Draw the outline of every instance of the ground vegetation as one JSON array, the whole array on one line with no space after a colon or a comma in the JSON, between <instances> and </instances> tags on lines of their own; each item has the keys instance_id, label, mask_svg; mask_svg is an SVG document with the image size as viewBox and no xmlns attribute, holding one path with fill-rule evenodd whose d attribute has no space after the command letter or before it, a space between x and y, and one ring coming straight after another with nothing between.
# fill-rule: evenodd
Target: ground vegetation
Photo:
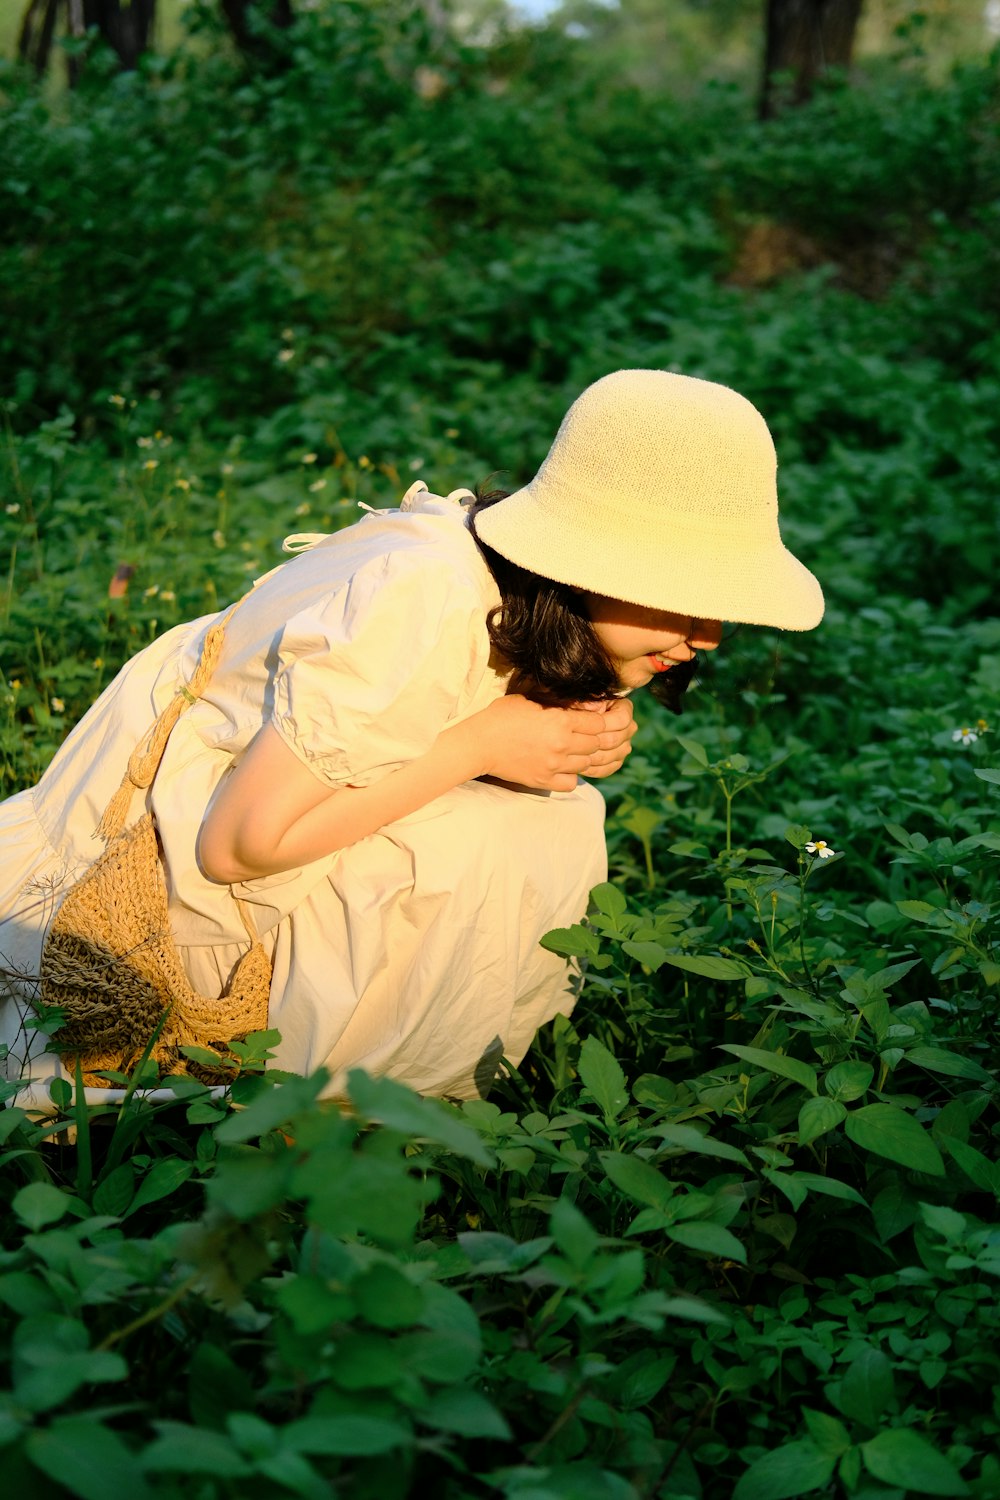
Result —
<instances>
[{"instance_id":1,"label":"ground vegetation","mask_svg":"<svg viewBox=\"0 0 1000 1500\"><path fill-rule=\"evenodd\" d=\"M336 527L423 477L433 489L531 475L568 400L608 368L653 365L731 383L758 403L775 432L786 537L824 581L828 616L813 636L732 630L677 720L649 704L628 767L608 785L611 873L586 922L547 939L586 969L582 997L487 1100L453 1107L356 1075L348 1114L316 1103L321 1081L263 1073L266 1034L234 1050L226 1098L185 1077L150 1102L138 1076L120 1102L91 1109L69 1083L53 1087L54 1117L40 1124L15 1105L0 1115L0 1304L7 1376L0 1412L4 1473L11 1491L46 1497L400 1497L433 1489L447 1500L790 1500L803 1495L899 1500L1000 1494L997 1315L1000 623L995 604L1000 427L998 56L930 77L909 34L899 57L760 122L750 88L708 83L675 100L599 65L585 38L544 31L457 42L408 6L328 0L289 28L287 66L254 73L222 46L181 48L124 74L95 51L73 94L53 99L11 66L0 76L0 366L3 389L0 770L4 795L30 783L123 660L170 624L214 609L278 562L285 533Z\"/></svg>"}]
</instances>

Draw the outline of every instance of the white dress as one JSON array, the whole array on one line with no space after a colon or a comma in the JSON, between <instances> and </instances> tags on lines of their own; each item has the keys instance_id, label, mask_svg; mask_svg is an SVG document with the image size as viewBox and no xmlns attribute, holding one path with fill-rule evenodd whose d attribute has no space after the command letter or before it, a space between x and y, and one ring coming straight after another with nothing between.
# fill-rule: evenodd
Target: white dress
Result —
<instances>
[{"instance_id":1,"label":"white dress","mask_svg":"<svg viewBox=\"0 0 1000 1500\"><path fill-rule=\"evenodd\" d=\"M468 1098L486 1092L503 1056L518 1064L540 1025L573 1005L571 977L564 962L538 945L547 930L580 919L591 888L606 877L602 796L585 782L569 793L536 794L475 780L349 847L300 869L232 887L249 903L274 965L269 1024L282 1034L275 1065L293 1071L330 1070L329 1094L342 1093L347 1069L355 1067L400 1079L421 1092ZM294 753L330 787L366 786L427 750L443 727L470 716L504 693L504 681L491 668L486 615L500 601L496 586L467 527L463 491L442 500L416 485L398 510L377 512L321 540L263 577L229 622L222 656L205 693L175 726L150 794L163 846L173 932L191 983L204 995L218 995L248 942L229 888L205 880L194 857L197 834L215 790L262 725L270 721ZM175 627L129 662L69 736L38 785L0 804L0 969L16 976L0 1006L0 1038L12 1048L8 1072L43 1080L59 1065L22 1026L47 926L67 885L101 852L93 832L137 742L196 665L211 616ZM135 793L129 819L143 812L143 796Z\"/></svg>"}]
</instances>

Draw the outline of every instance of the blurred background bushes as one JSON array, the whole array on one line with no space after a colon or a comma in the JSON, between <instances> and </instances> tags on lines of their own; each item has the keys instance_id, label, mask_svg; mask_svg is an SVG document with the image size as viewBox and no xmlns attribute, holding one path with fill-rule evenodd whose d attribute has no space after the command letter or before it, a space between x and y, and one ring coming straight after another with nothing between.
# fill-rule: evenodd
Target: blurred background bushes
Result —
<instances>
[{"instance_id":1,"label":"blurred background bushes","mask_svg":"<svg viewBox=\"0 0 1000 1500\"><path fill-rule=\"evenodd\" d=\"M780 346L819 333L814 309L850 293L875 306L864 342L890 360L927 355L964 378L996 365L1000 151L996 57L981 53L935 82L909 41L849 82L833 74L809 104L761 124L754 116L755 76L674 87L635 68L632 52L643 7L570 7L559 23L522 30L493 21L465 31L409 0L322 0L275 37L281 66L260 67L233 46L216 5L196 0L183 10L188 32L169 52L146 53L137 71L123 72L94 38L66 46L93 48L74 91L39 88L30 74L7 63L0 78L4 148L0 185L0 378L20 429L69 406L80 414L111 391L160 392L174 429L253 418L322 390L376 394L401 381L444 395L461 382L468 361L489 360L499 382L524 374L560 387L551 404L615 361L678 363L677 331L691 324L717 328L701 359L702 373L722 375L719 324L761 284L774 284L775 348L742 367L740 383L764 399L773 395L765 366L793 362ZM730 1L701 27L703 47L729 31L750 34L745 8ZM682 57L701 6L677 6ZM806 312L799 282L812 274Z\"/></svg>"},{"instance_id":2,"label":"blurred background bushes","mask_svg":"<svg viewBox=\"0 0 1000 1500\"><path fill-rule=\"evenodd\" d=\"M10 60L0 67L0 381L6 425L0 528L5 677L37 680L38 704L26 708L39 753L14 779L34 775L65 726L41 722L50 695L79 712L115 665L157 629L241 593L247 575L272 565L285 532L352 519L356 499L392 504L416 476L443 492L497 472L509 486L530 477L569 401L610 367L671 367L734 385L759 404L777 438L785 533L821 576L832 606L848 612L889 594L928 600L944 626L993 612L1000 468L1000 98L995 6L868 0L861 13L854 66L824 73L807 101L793 105L794 78L773 78L774 117L760 119L765 5L747 0L624 0L617 6L572 0L533 22L490 0L446 5L404 0L299 0L290 26L256 28L241 50L216 0L160 10L160 39L128 70L96 32L60 43L75 67L70 89L57 47L44 77ZM118 564L134 569L132 588L107 607L108 582ZM11 734L24 734L26 705L19 697Z\"/></svg>"}]
</instances>

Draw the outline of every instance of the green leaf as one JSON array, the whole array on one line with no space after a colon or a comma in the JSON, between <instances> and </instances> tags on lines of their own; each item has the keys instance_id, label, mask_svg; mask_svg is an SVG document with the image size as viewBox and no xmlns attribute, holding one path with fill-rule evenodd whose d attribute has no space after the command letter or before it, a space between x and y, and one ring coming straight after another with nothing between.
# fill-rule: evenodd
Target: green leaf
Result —
<instances>
[{"instance_id":1,"label":"green leaf","mask_svg":"<svg viewBox=\"0 0 1000 1500\"><path fill-rule=\"evenodd\" d=\"M872 1208L876 1229L882 1241L886 1243L910 1227L915 1221L917 1210L917 1200L913 1192L902 1179L894 1178L876 1196L872 1204Z\"/></svg>"},{"instance_id":2,"label":"green leaf","mask_svg":"<svg viewBox=\"0 0 1000 1500\"><path fill-rule=\"evenodd\" d=\"M668 951L659 943L652 941L643 941L629 940L622 943L623 951L646 968L654 972L660 968L670 957Z\"/></svg>"},{"instance_id":3,"label":"green leaf","mask_svg":"<svg viewBox=\"0 0 1000 1500\"><path fill-rule=\"evenodd\" d=\"M90 1417L80 1415L55 1419L48 1428L30 1432L25 1441L26 1454L34 1465L80 1500L107 1500L110 1495L127 1495L130 1500L152 1500L152 1493L140 1470L138 1460L117 1434Z\"/></svg>"},{"instance_id":4,"label":"green leaf","mask_svg":"<svg viewBox=\"0 0 1000 1500\"><path fill-rule=\"evenodd\" d=\"M690 1321L721 1326L731 1326L732 1320L724 1311L692 1295L681 1295L664 1298L659 1307L664 1315L675 1317Z\"/></svg>"},{"instance_id":5,"label":"green leaf","mask_svg":"<svg viewBox=\"0 0 1000 1500\"><path fill-rule=\"evenodd\" d=\"M455 1340L449 1331L435 1329L431 1330L415 1330L405 1335L396 1346L400 1362L400 1369L407 1371L407 1378L416 1377L421 1380L440 1385L456 1385L470 1379L477 1369L481 1353L481 1340Z\"/></svg>"},{"instance_id":6,"label":"green leaf","mask_svg":"<svg viewBox=\"0 0 1000 1500\"><path fill-rule=\"evenodd\" d=\"M424 1204L437 1193L432 1180L409 1175L402 1160L394 1155L378 1156L376 1148L356 1153L324 1151L308 1156L293 1169L288 1186L280 1192L308 1198L313 1223L337 1237L352 1236L359 1232L380 1242L399 1246L410 1242ZM253 1179L243 1187L253 1190ZM230 1195L230 1205L236 1196Z\"/></svg>"},{"instance_id":7,"label":"green leaf","mask_svg":"<svg viewBox=\"0 0 1000 1500\"><path fill-rule=\"evenodd\" d=\"M835 1460L850 1448L851 1444L850 1434L843 1424L830 1414L803 1407L802 1413L811 1438L821 1452Z\"/></svg>"},{"instance_id":8,"label":"green leaf","mask_svg":"<svg viewBox=\"0 0 1000 1500\"><path fill-rule=\"evenodd\" d=\"M784 830L784 839L797 849L804 849L805 845L811 841L811 831L804 825L791 825Z\"/></svg>"},{"instance_id":9,"label":"green leaf","mask_svg":"<svg viewBox=\"0 0 1000 1500\"><path fill-rule=\"evenodd\" d=\"M244 1109L229 1114L216 1130L216 1138L220 1143L235 1144L247 1142L264 1135L287 1122L297 1112L310 1106L316 1099L325 1081L325 1075L318 1073L307 1078L289 1076L280 1083L271 1083Z\"/></svg>"},{"instance_id":10,"label":"green leaf","mask_svg":"<svg viewBox=\"0 0 1000 1500\"><path fill-rule=\"evenodd\" d=\"M845 1415L870 1427L876 1426L879 1418L894 1398L894 1384L892 1367L887 1357L881 1350L866 1345L854 1358L837 1386L834 1403ZM828 1395L834 1396L834 1391L828 1387Z\"/></svg>"},{"instance_id":11,"label":"green leaf","mask_svg":"<svg viewBox=\"0 0 1000 1500\"><path fill-rule=\"evenodd\" d=\"M708 767L708 756L704 746L700 742L684 736L677 736L677 741L691 759L704 768Z\"/></svg>"},{"instance_id":12,"label":"green leaf","mask_svg":"<svg viewBox=\"0 0 1000 1500\"><path fill-rule=\"evenodd\" d=\"M151 1477L161 1473L177 1473L216 1474L221 1478L240 1478L252 1473L252 1467L237 1451L230 1438L221 1432L171 1421L157 1421L155 1425L158 1435L142 1452L142 1467Z\"/></svg>"},{"instance_id":13,"label":"green leaf","mask_svg":"<svg viewBox=\"0 0 1000 1500\"><path fill-rule=\"evenodd\" d=\"M679 1124L666 1124L656 1128L656 1133L664 1143L693 1153L734 1162L749 1168L750 1164L745 1154L738 1148L727 1143L718 1141L689 1125Z\"/></svg>"},{"instance_id":14,"label":"green leaf","mask_svg":"<svg viewBox=\"0 0 1000 1500\"><path fill-rule=\"evenodd\" d=\"M582 1269L591 1259L597 1250L599 1237L581 1211L566 1198L558 1198L553 1206L550 1215L549 1230L556 1245L575 1268Z\"/></svg>"},{"instance_id":15,"label":"green leaf","mask_svg":"<svg viewBox=\"0 0 1000 1500\"><path fill-rule=\"evenodd\" d=\"M990 1161L984 1154L967 1144L942 1133L938 1138L942 1146L974 1184L1000 1198L1000 1163Z\"/></svg>"},{"instance_id":16,"label":"green leaf","mask_svg":"<svg viewBox=\"0 0 1000 1500\"><path fill-rule=\"evenodd\" d=\"M540 940L541 947L565 957L591 957L596 955L600 949L599 939L592 929L579 925L567 928L555 928L544 934Z\"/></svg>"},{"instance_id":17,"label":"green leaf","mask_svg":"<svg viewBox=\"0 0 1000 1500\"><path fill-rule=\"evenodd\" d=\"M601 1153L600 1159L605 1172L612 1183L635 1202L646 1205L658 1210L665 1210L675 1190L675 1185L653 1166L637 1157L615 1153Z\"/></svg>"},{"instance_id":18,"label":"green leaf","mask_svg":"<svg viewBox=\"0 0 1000 1500\"><path fill-rule=\"evenodd\" d=\"M457 1387L436 1392L426 1406L420 1409L419 1420L426 1425L469 1438L491 1438L509 1441L512 1435L505 1418L486 1397L474 1389Z\"/></svg>"},{"instance_id":19,"label":"green leaf","mask_svg":"<svg viewBox=\"0 0 1000 1500\"><path fill-rule=\"evenodd\" d=\"M815 1193L851 1202L867 1208L866 1200L857 1190L836 1178L807 1172L794 1172L784 1174L786 1180L792 1181Z\"/></svg>"},{"instance_id":20,"label":"green leaf","mask_svg":"<svg viewBox=\"0 0 1000 1500\"><path fill-rule=\"evenodd\" d=\"M209 1427L222 1429L229 1414L234 1411L251 1407L254 1401L250 1379L228 1354L212 1342L205 1341L199 1344L191 1357L188 1372L187 1402L190 1416L199 1428Z\"/></svg>"},{"instance_id":21,"label":"green leaf","mask_svg":"<svg viewBox=\"0 0 1000 1500\"><path fill-rule=\"evenodd\" d=\"M27 1123L29 1118L25 1111L15 1106L10 1106L4 1109L0 1109L0 1143L5 1142L14 1132Z\"/></svg>"},{"instance_id":22,"label":"green leaf","mask_svg":"<svg viewBox=\"0 0 1000 1500\"><path fill-rule=\"evenodd\" d=\"M621 824L642 841L649 840L662 821L660 814L650 808L642 806L636 806L620 817Z\"/></svg>"},{"instance_id":23,"label":"green leaf","mask_svg":"<svg viewBox=\"0 0 1000 1500\"><path fill-rule=\"evenodd\" d=\"M399 1269L387 1261L375 1264L351 1284L351 1293L359 1312L372 1326L388 1329L409 1326L420 1320L424 1307L424 1296L421 1289Z\"/></svg>"},{"instance_id":24,"label":"green leaf","mask_svg":"<svg viewBox=\"0 0 1000 1500\"><path fill-rule=\"evenodd\" d=\"M934 1175L944 1175L943 1160L929 1133L908 1113L888 1103L880 1102L865 1106L848 1114L844 1124L846 1134L856 1145L913 1170Z\"/></svg>"},{"instance_id":25,"label":"green leaf","mask_svg":"<svg viewBox=\"0 0 1000 1500\"><path fill-rule=\"evenodd\" d=\"M798 1121L798 1141L800 1145L808 1145L835 1127L845 1118L847 1111L843 1104L831 1098L814 1097L806 1100L799 1112Z\"/></svg>"},{"instance_id":26,"label":"green leaf","mask_svg":"<svg viewBox=\"0 0 1000 1500\"><path fill-rule=\"evenodd\" d=\"M69 1195L48 1182L32 1182L18 1191L10 1204L15 1214L32 1231L37 1231L63 1218L73 1205Z\"/></svg>"},{"instance_id":27,"label":"green leaf","mask_svg":"<svg viewBox=\"0 0 1000 1500\"><path fill-rule=\"evenodd\" d=\"M55 1077L51 1080L48 1091L50 1098L58 1110L66 1110L73 1100L73 1087L66 1078Z\"/></svg>"},{"instance_id":28,"label":"green leaf","mask_svg":"<svg viewBox=\"0 0 1000 1500\"><path fill-rule=\"evenodd\" d=\"M29 1318L37 1314L54 1312L58 1305L55 1293L41 1276L25 1271L15 1271L0 1275L0 1302L9 1307L23 1318Z\"/></svg>"},{"instance_id":29,"label":"green leaf","mask_svg":"<svg viewBox=\"0 0 1000 1500\"><path fill-rule=\"evenodd\" d=\"M664 962L674 967L705 977L725 981L741 980L746 978L751 972L747 966L730 959L716 955L697 955L669 952L665 954Z\"/></svg>"},{"instance_id":30,"label":"green leaf","mask_svg":"<svg viewBox=\"0 0 1000 1500\"><path fill-rule=\"evenodd\" d=\"M921 1203L919 1212L926 1225L949 1243L962 1239L967 1234L968 1222L965 1216L957 1211L944 1205Z\"/></svg>"},{"instance_id":31,"label":"green leaf","mask_svg":"<svg viewBox=\"0 0 1000 1500\"><path fill-rule=\"evenodd\" d=\"M802 1439L762 1456L742 1475L733 1492L732 1500L794 1500L824 1486L831 1477L836 1462L835 1458L820 1450L811 1439Z\"/></svg>"},{"instance_id":32,"label":"green leaf","mask_svg":"<svg viewBox=\"0 0 1000 1500\"><path fill-rule=\"evenodd\" d=\"M818 1093L818 1083L816 1069L804 1062L786 1055L755 1047L726 1044L720 1048L743 1060L774 1074L793 1080L803 1086L814 1096Z\"/></svg>"},{"instance_id":33,"label":"green leaf","mask_svg":"<svg viewBox=\"0 0 1000 1500\"><path fill-rule=\"evenodd\" d=\"M223 1053L198 1045L182 1045L179 1050L188 1059L209 1068L235 1071L235 1064Z\"/></svg>"},{"instance_id":34,"label":"green leaf","mask_svg":"<svg viewBox=\"0 0 1000 1500\"><path fill-rule=\"evenodd\" d=\"M918 1433L906 1428L894 1428L879 1433L860 1447L865 1466L874 1477L884 1483L914 1490L923 1495L958 1497L969 1495L969 1488L952 1463Z\"/></svg>"},{"instance_id":35,"label":"green leaf","mask_svg":"<svg viewBox=\"0 0 1000 1500\"><path fill-rule=\"evenodd\" d=\"M918 958L887 966L877 971L868 977L869 984L884 991L890 988L909 973L921 962Z\"/></svg>"},{"instance_id":36,"label":"green leaf","mask_svg":"<svg viewBox=\"0 0 1000 1500\"><path fill-rule=\"evenodd\" d=\"M128 1368L123 1358L114 1352L86 1348L75 1351L62 1351L57 1346L43 1349L37 1346L19 1350L20 1358L15 1383L15 1393L18 1406L36 1412L47 1411L62 1404L83 1387L101 1383L122 1381L128 1377Z\"/></svg>"},{"instance_id":37,"label":"green leaf","mask_svg":"<svg viewBox=\"0 0 1000 1500\"><path fill-rule=\"evenodd\" d=\"M598 911L616 921L627 912L627 902L624 895L614 883L607 882L593 888L590 894L590 900Z\"/></svg>"},{"instance_id":38,"label":"green leaf","mask_svg":"<svg viewBox=\"0 0 1000 1500\"><path fill-rule=\"evenodd\" d=\"M689 1248L720 1258L734 1260L742 1264L746 1264L746 1251L743 1245L731 1232L720 1225L706 1221L689 1221L679 1224L668 1226L665 1232L672 1241Z\"/></svg>"},{"instance_id":39,"label":"green leaf","mask_svg":"<svg viewBox=\"0 0 1000 1500\"><path fill-rule=\"evenodd\" d=\"M344 1390L353 1391L393 1388L406 1374L406 1365L399 1347L386 1335L364 1332L350 1332L338 1337L336 1358L333 1362L331 1374L334 1382ZM242 1419L243 1414L234 1414ZM231 1427L235 1418L230 1418Z\"/></svg>"},{"instance_id":40,"label":"green leaf","mask_svg":"<svg viewBox=\"0 0 1000 1500\"><path fill-rule=\"evenodd\" d=\"M155 1162L141 1181L138 1189L127 1211L129 1215L144 1206L169 1196L191 1177L194 1171L194 1163L173 1157Z\"/></svg>"},{"instance_id":41,"label":"green leaf","mask_svg":"<svg viewBox=\"0 0 1000 1500\"><path fill-rule=\"evenodd\" d=\"M352 1103L361 1115L393 1130L443 1146L459 1156L485 1168L494 1166L493 1156L476 1130L459 1117L447 1106L434 1099L420 1096L404 1085L388 1077L374 1078L360 1070L352 1070L348 1076L348 1093Z\"/></svg>"},{"instance_id":42,"label":"green leaf","mask_svg":"<svg viewBox=\"0 0 1000 1500\"><path fill-rule=\"evenodd\" d=\"M122 1217L132 1200L134 1193L135 1170L131 1162L123 1162L98 1183L93 1195L93 1208L96 1213Z\"/></svg>"},{"instance_id":43,"label":"green leaf","mask_svg":"<svg viewBox=\"0 0 1000 1500\"><path fill-rule=\"evenodd\" d=\"M625 1411L636 1410L649 1403L663 1388L675 1370L678 1360L677 1354L660 1355L652 1351L639 1351L621 1364L614 1375L614 1385L618 1402Z\"/></svg>"},{"instance_id":44,"label":"green leaf","mask_svg":"<svg viewBox=\"0 0 1000 1500\"><path fill-rule=\"evenodd\" d=\"M789 1201L794 1211L798 1211L808 1194L805 1186L795 1181L792 1173L765 1167L762 1172L763 1177L772 1183ZM795 1219L778 1213L767 1217L768 1232L778 1238L785 1248L789 1246L796 1230ZM782 1226L788 1233L775 1233ZM762 1222L758 1218L758 1226Z\"/></svg>"},{"instance_id":45,"label":"green leaf","mask_svg":"<svg viewBox=\"0 0 1000 1500\"><path fill-rule=\"evenodd\" d=\"M628 1103L629 1098L623 1071L614 1056L595 1037L587 1037L582 1045L578 1069L581 1080L608 1120L617 1119Z\"/></svg>"},{"instance_id":46,"label":"green leaf","mask_svg":"<svg viewBox=\"0 0 1000 1500\"><path fill-rule=\"evenodd\" d=\"M989 783L996 784L1000 784L1000 768L979 768L975 770L975 775L979 778Z\"/></svg>"},{"instance_id":47,"label":"green leaf","mask_svg":"<svg viewBox=\"0 0 1000 1500\"><path fill-rule=\"evenodd\" d=\"M847 1494L853 1496L857 1491L861 1474L861 1452L856 1446L852 1446L841 1457L839 1465L838 1476ZM896 1491L889 1491L878 1497L871 1496L869 1500L905 1500L905 1496Z\"/></svg>"},{"instance_id":48,"label":"green leaf","mask_svg":"<svg viewBox=\"0 0 1000 1500\"><path fill-rule=\"evenodd\" d=\"M413 1446L413 1435L409 1428L392 1419L359 1413L341 1416L332 1414L311 1416L290 1423L282 1429L282 1446L297 1452L315 1455L360 1457L386 1453L398 1448Z\"/></svg>"},{"instance_id":49,"label":"green leaf","mask_svg":"<svg viewBox=\"0 0 1000 1500\"><path fill-rule=\"evenodd\" d=\"M335 1322L349 1320L354 1310L353 1299L344 1289L332 1286L326 1278L305 1274L285 1276L278 1284L275 1294L276 1302L297 1333L308 1337L330 1330Z\"/></svg>"},{"instance_id":50,"label":"green leaf","mask_svg":"<svg viewBox=\"0 0 1000 1500\"><path fill-rule=\"evenodd\" d=\"M850 1102L863 1096L870 1087L874 1077L874 1068L870 1064L854 1061L847 1061L836 1065L829 1070L824 1077L824 1089L831 1098L842 1103Z\"/></svg>"},{"instance_id":51,"label":"green leaf","mask_svg":"<svg viewBox=\"0 0 1000 1500\"><path fill-rule=\"evenodd\" d=\"M927 902L916 900L902 900L895 903L897 908L902 915L913 920L934 924L941 918L941 909Z\"/></svg>"},{"instance_id":52,"label":"green leaf","mask_svg":"<svg viewBox=\"0 0 1000 1500\"><path fill-rule=\"evenodd\" d=\"M972 836L962 842L959 848L970 847L983 847L993 850L1000 850L1000 834L988 832Z\"/></svg>"},{"instance_id":53,"label":"green leaf","mask_svg":"<svg viewBox=\"0 0 1000 1500\"><path fill-rule=\"evenodd\" d=\"M0 1450L15 1442L24 1429L21 1421L10 1411L0 1410Z\"/></svg>"},{"instance_id":54,"label":"green leaf","mask_svg":"<svg viewBox=\"0 0 1000 1500\"><path fill-rule=\"evenodd\" d=\"M277 1206L286 1196L293 1164L290 1155L281 1156L253 1151L224 1159L215 1174L208 1179L206 1189L209 1202L241 1220L248 1220Z\"/></svg>"},{"instance_id":55,"label":"green leaf","mask_svg":"<svg viewBox=\"0 0 1000 1500\"><path fill-rule=\"evenodd\" d=\"M934 1073L993 1084L993 1076L973 1060L939 1047L919 1045L908 1050L906 1054L907 1061Z\"/></svg>"}]
</instances>

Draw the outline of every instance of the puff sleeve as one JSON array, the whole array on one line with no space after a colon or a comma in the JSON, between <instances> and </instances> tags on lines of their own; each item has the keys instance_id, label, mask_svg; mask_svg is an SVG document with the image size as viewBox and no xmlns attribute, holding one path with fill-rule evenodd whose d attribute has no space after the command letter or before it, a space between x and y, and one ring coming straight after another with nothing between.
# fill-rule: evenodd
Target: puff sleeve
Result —
<instances>
[{"instance_id":1,"label":"puff sleeve","mask_svg":"<svg viewBox=\"0 0 1000 1500\"><path fill-rule=\"evenodd\" d=\"M488 667L489 645L482 595L446 561L416 549L388 553L367 562L328 596L288 620L279 636L272 722L285 743L315 775L330 787L369 785L428 750L444 726L463 713Z\"/></svg>"}]
</instances>

